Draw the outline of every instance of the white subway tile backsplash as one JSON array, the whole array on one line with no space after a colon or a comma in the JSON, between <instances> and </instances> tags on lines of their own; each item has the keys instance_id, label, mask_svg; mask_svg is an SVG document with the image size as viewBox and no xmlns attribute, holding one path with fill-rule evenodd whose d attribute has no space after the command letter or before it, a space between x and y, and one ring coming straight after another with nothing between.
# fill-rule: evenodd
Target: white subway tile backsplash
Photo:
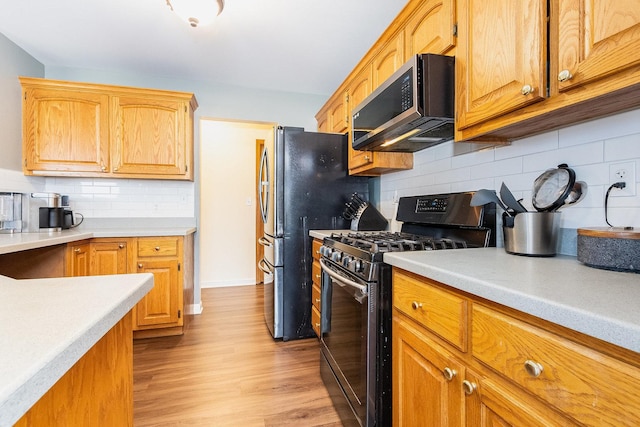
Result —
<instances>
[{"instance_id":1,"label":"white subway tile backsplash","mask_svg":"<svg viewBox=\"0 0 640 427\"><path fill-rule=\"evenodd\" d=\"M577 178L588 183L587 197L578 204L562 208L562 228L574 229L581 227L605 226L604 197L609 184L609 165L623 161L635 161L636 173L640 174L640 109L515 141L511 145L470 152L454 156L454 142L449 142L414 153L414 170L391 173L380 177L380 207L383 214L391 220L394 212L393 198L396 193L400 197L454 191L468 191L486 188L498 190L504 181L517 198L522 198L525 206L533 210L531 203L533 182L544 170L557 167L559 163L566 163L576 171ZM634 197L609 197L609 221L615 225L640 226L640 192ZM636 176L636 187L640 191L640 175Z\"/></svg>"}]
</instances>

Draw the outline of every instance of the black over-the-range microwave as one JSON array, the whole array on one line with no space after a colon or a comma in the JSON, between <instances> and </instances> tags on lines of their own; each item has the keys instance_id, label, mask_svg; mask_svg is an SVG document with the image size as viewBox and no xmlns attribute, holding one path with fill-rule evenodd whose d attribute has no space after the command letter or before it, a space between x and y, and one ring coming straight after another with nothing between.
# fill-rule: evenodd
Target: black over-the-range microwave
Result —
<instances>
[{"instance_id":1,"label":"black over-the-range microwave","mask_svg":"<svg viewBox=\"0 0 640 427\"><path fill-rule=\"evenodd\" d=\"M453 139L454 129L454 57L432 54L418 54L400 68L352 111L352 147L357 150L414 152Z\"/></svg>"}]
</instances>

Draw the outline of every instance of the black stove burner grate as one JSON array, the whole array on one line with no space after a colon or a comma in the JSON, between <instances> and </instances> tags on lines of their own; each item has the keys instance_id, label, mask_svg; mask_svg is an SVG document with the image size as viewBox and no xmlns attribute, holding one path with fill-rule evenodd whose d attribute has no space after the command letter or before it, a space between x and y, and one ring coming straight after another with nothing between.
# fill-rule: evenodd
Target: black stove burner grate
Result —
<instances>
[{"instance_id":1,"label":"black stove burner grate","mask_svg":"<svg viewBox=\"0 0 640 427\"><path fill-rule=\"evenodd\" d=\"M400 232L352 232L347 234L334 233L330 236L332 240L373 253L412 251L452 249L467 248L468 246L465 241L446 238L437 238L430 236L425 236Z\"/></svg>"}]
</instances>

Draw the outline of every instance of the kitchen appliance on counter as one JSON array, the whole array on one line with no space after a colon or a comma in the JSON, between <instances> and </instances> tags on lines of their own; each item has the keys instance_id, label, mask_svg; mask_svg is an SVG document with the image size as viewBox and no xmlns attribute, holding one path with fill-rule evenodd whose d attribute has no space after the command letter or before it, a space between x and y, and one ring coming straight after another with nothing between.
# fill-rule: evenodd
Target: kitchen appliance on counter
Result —
<instances>
[{"instance_id":1,"label":"kitchen appliance on counter","mask_svg":"<svg viewBox=\"0 0 640 427\"><path fill-rule=\"evenodd\" d=\"M23 194L23 212L26 212L27 222L27 228L29 232L58 232L64 229L75 228L82 222L83 216L68 209L69 202L68 197L57 193L45 192ZM80 217L80 221L76 221L76 216Z\"/></svg>"},{"instance_id":2,"label":"kitchen appliance on counter","mask_svg":"<svg viewBox=\"0 0 640 427\"><path fill-rule=\"evenodd\" d=\"M474 192L464 192L399 198L397 220L404 222L400 232L337 232L324 239L321 249L322 286L321 339L321 375L345 426L359 426L366 427L391 425L391 323L392 299L391 266L383 262L383 253L399 251L427 251L495 246L496 218L495 203L471 207L470 202Z\"/></svg>"},{"instance_id":3,"label":"kitchen appliance on counter","mask_svg":"<svg viewBox=\"0 0 640 427\"><path fill-rule=\"evenodd\" d=\"M4 234L21 232L23 227L22 214L22 193L2 192L0 195L0 233Z\"/></svg>"},{"instance_id":4,"label":"kitchen appliance on counter","mask_svg":"<svg viewBox=\"0 0 640 427\"><path fill-rule=\"evenodd\" d=\"M417 54L401 67L371 94L355 107L352 113L352 147L357 150L414 152L453 139L454 127L454 57L431 54Z\"/></svg>"},{"instance_id":5,"label":"kitchen appliance on counter","mask_svg":"<svg viewBox=\"0 0 640 427\"><path fill-rule=\"evenodd\" d=\"M588 266L601 269L640 273L640 230L633 227L591 227L577 229L577 260Z\"/></svg>"},{"instance_id":6,"label":"kitchen appliance on counter","mask_svg":"<svg viewBox=\"0 0 640 427\"><path fill-rule=\"evenodd\" d=\"M355 231L363 231L382 230L386 229L388 222L376 208L368 202L363 199L356 193L354 193L349 201L344 205L346 206L343 212L343 217L350 221L351 221L350 230Z\"/></svg>"},{"instance_id":7,"label":"kitchen appliance on counter","mask_svg":"<svg viewBox=\"0 0 640 427\"><path fill-rule=\"evenodd\" d=\"M345 135L306 132L301 128L277 126L273 141L266 141L261 157L258 181L259 204L264 225L264 235L258 241L264 248L264 257L258 264L264 275L264 314L266 323L273 337L288 340L315 336L311 324L312 256L309 229L349 229L349 222L341 216L345 203L354 192L368 197L368 178L349 176L348 169L347 139Z\"/></svg>"}]
</instances>

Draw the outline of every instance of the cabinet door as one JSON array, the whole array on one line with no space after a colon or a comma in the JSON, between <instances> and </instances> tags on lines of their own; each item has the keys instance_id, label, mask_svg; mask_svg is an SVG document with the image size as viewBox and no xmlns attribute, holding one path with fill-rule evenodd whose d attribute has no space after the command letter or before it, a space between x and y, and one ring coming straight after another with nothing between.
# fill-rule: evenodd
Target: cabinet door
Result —
<instances>
[{"instance_id":1,"label":"cabinet door","mask_svg":"<svg viewBox=\"0 0 640 427\"><path fill-rule=\"evenodd\" d=\"M26 174L31 174L35 171L82 172L106 172L109 167L109 142L108 96L98 93L75 91L58 88L44 88L25 86L23 96L23 142L24 170Z\"/></svg>"},{"instance_id":2,"label":"cabinet door","mask_svg":"<svg viewBox=\"0 0 640 427\"><path fill-rule=\"evenodd\" d=\"M467 370L463 384L463 389L465 393L465 427L493 427L497 426L508 427L537 427L560 426L568 427L577 425L559 414L542 405L530 396L515 394L507 388L501 386L496 382Z\"/></svg>"},{"instance_id":3,"label":"cabinet door","mask_svg":"<svg viewBox=\"0 0 640 427\"><path fill-rule=\"evenodd\" d=\"M127 266L127 241L122 241L118 242L91 242L91 275L97 275L127 274Z\"/></svg>"},{"instance_id":4,"label":"cabinet door","mask_svg":"<svg viewBox=\"0 0 640 427\"><path fill-rule=\"evenodd\" d=\"M339 133L345 134L349 125L349 119L347 109L347 93L339 93L329 106L328 117L329 123L328 132Z\"/></svg>"},{"instance_id":5,"label":"cabinet door","mask_svg":"<svg viewBox=\"0 0 640 427\"><path fill-rule=\"evenodd\" d=\"M405 321L394 316L392 333L393 339L393 372L392 376L393 386L393 427L445 426L450 427L461 426L463 418L463 396L461 382L465 374L463 365L456 361L449 353L434 342L418 332Z\"/></svg>"},{"instance_id":6,"label":"cabinet door","mask_svg":"<svg viewBox=\"0 0 640 427\"><path fill-rule=\"evenodd\" d=\"M136 323L137 327L153 326L174 324L177 326L182 325L181 304L181 297L182 293L181 282L179 279L179 263L177 259L169 260L139 260L137 266L137 273L152 273L154 276L154 288L135 306L136 314Z\"/></svg>"},{"instance_id":7,"label":"cabinet door","mask_svg":"<svg viewBox=\"0 0 640 427\"><path fill-rule=\"evenodd\" d=\"M557 53L557 67L552 77L552 84L557 85L557 90L564 91L607 76L633 66L640 64L640 0L621 0L617 1L605 0L557 0L552 2L557 9L557 25L557 47L551 51ZM557 82L562 77L567 77L565 81ZM559 76L562 71L565 76Z\"/></svg>"},{"instance_id":8,"label":"cabinet door","mask_svg":"<svg viewBox=\"0 0 640 427\"><path fill-rule=\"evenodd\" d=\"M372 91L372 67L370 63L357 74L351 82L348 92L349 129L351 127L351 113ZM373 162L373 153L369 151L365 151L353 150L352 145L352 134L350 131L349 136L349 169L354 169L367 164Z\"/></svg>"},{"instance_id":9,"label":"cabinet door","mask_svg":"<svg viewBox=\"0 0 640 427\"><path fill-rule=\"evenodd\" d=\"M189 114L189 108L186 102L172 100L156 99L152 97L118 96L113 98L112 113L112 138L113 142L112 153L113 164L111 169L114 174L158 175L185 175L189 168L187 164L187 139L192 135L188 134L187 125Z\"/></svg>"},{"instance_id":10,"label":"cabinet door","mask_svg":"<svg viewBox=\"0 0 640 427\"><path fill-rule=\"evenodd\" d=\"M90 275L90 243L85 242L83 243L74 244L68 246L67 261L67 271L66 275L73 277Z\"/></svg>"},{"instance_id":11,"label":"cabinet door","mask_svg":"<svg viewBox=\"0 0 640 427\"><path fill-rule=\"evenodd\" d=\"M455 9L452 4L452 0L426 0L421 2L420 6L411 16L408 20L405 26L405 60L414 54L423 53L437 53L444 54L451 50L455 45L454 30L454 26L456 22Z\"/></svg>"},{"instance_id":12,"label":"cabinet door","mask_svg":"<svg viewBox=\"0 0 640 427\"><path fill-rule=\"evenodd\" d=\"M404 48L404 33L400 32L386 43L376 55L373 61L372 69L373 75L373 90L380 86L383 82L405 63Z\"/></svg>"},{"instance_id":13,"label":"cabinet door","mask_svg":"<svg viewBox=\"0 0 640 427\"><path fill-rule=\"evenodd\" d=\"M543 100L546 96L546 75L547 11L546 2L537 0L506 1L502 0L463 0L459 9L460 20L459 35L456 57L456 123L459 130L486 121L535 102Z\"/></svg>"}]
</instances>

